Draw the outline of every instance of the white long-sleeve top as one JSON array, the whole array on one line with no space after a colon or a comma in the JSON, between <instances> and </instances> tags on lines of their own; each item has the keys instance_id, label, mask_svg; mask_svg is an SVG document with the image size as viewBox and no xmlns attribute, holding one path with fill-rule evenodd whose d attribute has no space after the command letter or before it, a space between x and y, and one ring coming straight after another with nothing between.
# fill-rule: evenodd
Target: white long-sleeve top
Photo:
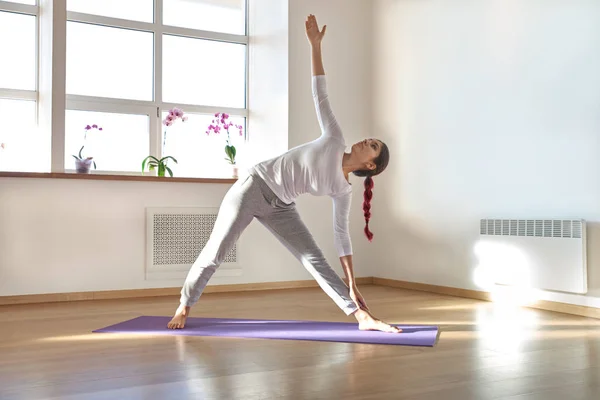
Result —
<instances>
[{"instance_id":1,"label":"white long-sleeve top","mask_svg":"<svg viewBox=\"0 0 600 400\"><path fill-rule=\"evenodd\" d=\"M312 76L312 92L318 120L322 133L319 138L291 149L279 156L262 162L254 166L255 171L281 200L288 204L292 203L301 194L308 193L318 196L328 195L332 198L334 218L334 243L340 257L352 254L352 247L349 229L349 214L351 202L352 186L345 178L342 168L342 161L346 146L341 129L332 111L328 98L325 75Z\"/></svg>"}]
</instances>

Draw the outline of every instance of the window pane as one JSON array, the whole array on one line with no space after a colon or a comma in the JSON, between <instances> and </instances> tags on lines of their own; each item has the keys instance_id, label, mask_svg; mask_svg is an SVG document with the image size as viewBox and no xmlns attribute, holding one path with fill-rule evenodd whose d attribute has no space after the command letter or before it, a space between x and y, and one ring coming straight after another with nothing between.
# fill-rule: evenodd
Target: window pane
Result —
<instances>
[{"instance_id":1,"label":"window pane","mask_svg":"<svg viewBox=\"0 0 600 400\"><path fill-rule=\"evenodd\" d=\"M9 171L36 172L44 172L49 171L50 167L51 146L49 134L45 134L36 127L36 102L32 101L0 99L0 143L4 143L4 149L0 148L0 170Z\"/></svg>"},{"instance_id":2,"label":"window pane","mask_svg":"<svg viewBox=\"0 0 600 400\"><path fill-rule=\"evenodd\" d=\"M163 101L167 102L239 108L245 108L245 92L246 50L245 45L165 35L163 41Z\"/></svg>"},{"instance_id":3,"label":"window pane","mask_svg":"<svg viewBox=\"0 0 600 400\"><path fill-rule=\"evenodd\" d=\"M209 136L205 133L214 118L212 115L186 113L184 108L184 114L190 118L186 121L177 120L171 127L162 126L164 145L163 156L172 156L179 162L175 164L170 162L169 167L173 170L174 176L195 177L219 177L224 176L229 177L231 173L231 165L225 160L226 156L225 150L227 133L221 133L216 136L213 132ZM240 136L238 128L232 127L230 131L230 142L236 149L236 161L238 165L244 157L245 153L245 145L244 136ZM235 124L242 125L245 133L245 118L231 116L229 120ZM162 121L166 118L168 112L163 112ZM166 141L163 135L166 130Z\"/></svg>"},{"instance_id":4,"label":"window pane","mask_svg":"<svg viewBox=\"0 0 600 400\"><path fill-rule=\"evenodd\" d=\"M5 1L22 4L31 5L36 5L36 0L5 0Z\"/></svg>"},{"instance_id":5,"label":"window pane","mask_svg":"<svg viewBox=\"0 0 600 400\"><path fill-rule=\"evenodd\" d=\"M109 17L125 19L146 22L153 22L154 9L153 8L153 0L90 0L67 0L67 10L72 11Z\"/></svg>"},{"instance_id":6,"label":"window pane","mask_svg":"<svg viewBox=\"0 0 600 400\"><path fill-rule=\"evenodd\" d=\"M27 90L36 90L36 17L28 15L6 12L0 12L0 54L2 54L2 60L0 63L0 88L18 89Z\"/></svg>"},{"instance_id":7,"label":"window pane","mask_svg":"<svg viewBox=\"0 0 600 400\"><path fill-rule=\"evenodd\" d=\"M245 8L245 0L164 0L163 13L163 24L168 25L203 30L234 34L244 35L246 27L245 21L246 17Z\"/></svg>"},{"instance_id":8,"label":"window pane","mask_svg":"<svg viewBox=\"0 0 600 400\"><path fill-rule=\"evenodd\" d=\"M66 89L68 94L72 94L142 100L153 100L153 33L79 23L67 22L67 50Z\"/></svg>"},{"instance_id":9,"label":"window pane","mask_svg":"<svg viewBox=\"0 0 600 400\"><path fill-rule=\"evenodd\" d=\"M83 145L82 157L92 157L96 163L98 171L129 172L141 172L141 164L144 158L149 155L149 117L145 115L122 114L71 110L67 110L65 125L65 170L75 170L75 160L72 155L77 155ZM92 129L85 135L85 126L97 124L103 130Z\"/></svg>"}]
</instances>

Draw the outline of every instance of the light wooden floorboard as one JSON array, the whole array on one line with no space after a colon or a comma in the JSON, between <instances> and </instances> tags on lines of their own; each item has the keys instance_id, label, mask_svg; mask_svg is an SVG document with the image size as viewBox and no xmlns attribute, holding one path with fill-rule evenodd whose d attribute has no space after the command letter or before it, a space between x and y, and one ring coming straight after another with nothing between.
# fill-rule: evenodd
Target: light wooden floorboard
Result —
<instances>
[{"instance_id":1,"label":"light wooden floorboard","mask_svg":"<svg viewBox=\"0 0 600 400\"><path fill-rule=\"evenodd\" d=\"M531 309L506 307L493 303L388 287L362 285L361 290L375 315L389 322L404 324L437 324L441 329L439 341L434 348L297 341L171 336L92 334L92 330L142 315L172 315L178 296L169 297L0 306L0 400L59 399L63 400L118 399L341 399L487 400L574 399L596 400L600 398L600 320ZM256 292L204 294L191 316L243 318L294 319L351 322L319 288L307 288Z\"/></svg>"}]
</instances>

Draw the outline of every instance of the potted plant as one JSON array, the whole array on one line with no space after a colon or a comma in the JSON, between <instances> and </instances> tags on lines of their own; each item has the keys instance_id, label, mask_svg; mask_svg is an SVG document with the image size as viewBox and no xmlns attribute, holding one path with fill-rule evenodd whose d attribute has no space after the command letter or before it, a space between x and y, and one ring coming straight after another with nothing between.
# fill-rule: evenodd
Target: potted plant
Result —
<instances>
[{"instance_id":1,"label":"potted plant","mask_svg":"<svg viewBox=\"0 0 600 400\"><path fill-rule=\"evenodd\" d=\"M153 156L149 156L143 160L142 165L142 170L143 172L148 161L148 167L149 171L154 171L152 170L157 169L157 175L161 177L165 177L165 171L168 172L171 177L173 176L173 172L167 165L168 159L172 159L175 163L178 163L176 159L170 156L163 157L160 160Z\"/></svg>"},{"instance_id":2,"label":"potted plant","mask_svg":"<svg viewBox=\"0 0 600 400\"><path fill-rule=\"evenodd\" d=\"M236 155L236 148L231 144L230 139L230 134L229 129L233 127L239 130L239 135L242 136L243 134L243 126L235 124L229 121L229 115L225 113L216 113L214 116L215 118L209 126L206 132L207 136L211 131L219 135L221 131L225 131L227 133L225 151L227 157L224 159L232 166L233 172L233 176L236 177L238 176L238 170L235 159Z\"/></svg>"},{"instance_id":3,"label":"potted plant","mask_svg":"<svg viewBox=\"0 0 600 400\"><path fill-rule=\"evenodd\" d=\"M85 143L80 149L78 155L72 155L75 159L75 165L77 173L85 173L85 174L89 173L92 165L93 165L95 170L97 168L96 164L92 157L83 157L82 152L85 146ZM84 138L84 144L86 140L88 132L93 129L96 129L102 132L103 128L95 124L91 125L87 125L84 129L85 129Z\"/></svg>"},{"instance_id":4,"label":"potted plant","mask_svg":"<svg viewBox=\"0 0 600 400\"><path fill-rule=\"evenodd\" d=\"M170 159L177 164L177 160L171 156L166 156L159 159L156 157L150 155L144 159L142 163L142 172L143 174L147 163L149 172L157 169L157 175L161 177L165 177L165 172L168 172L171 177L173 176L173 172L167 165L168 160ZM163 154L166 147L167 128L171 126L180 118L184 123L188 118L181 109L176 107L168 111L168 115L162 122L165 127L163 138Z\"/></svg>"},{"instance_id":5,"label":"potted plant","mask_svg":"<svg viewBox=\"0 0 600 400\"><path fill-rule=\"evenodd\" d=\"M92 165L93 165L95 170L97 168L96 164L92 157L85 157L85 159L82 155L82 151L84 147L85 146L82 146L79 152L78 156L74 155L73 156L75 159L76 172L79 173L89 173Z\"/></svg>"}]
</instances>

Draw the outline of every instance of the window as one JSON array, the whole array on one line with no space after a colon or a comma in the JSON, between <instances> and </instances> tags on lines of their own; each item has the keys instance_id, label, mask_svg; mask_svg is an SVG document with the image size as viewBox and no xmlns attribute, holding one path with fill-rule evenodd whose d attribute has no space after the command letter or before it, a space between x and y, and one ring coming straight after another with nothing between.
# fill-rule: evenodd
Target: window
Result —
<instances>
[{"instance_id":1,"label":"window","mask_svg":"<svg viewBox=\"0 0 600 400\"><path fill-rule=\"evenodd\" d=\"M49 135L44 135L36 128L37 120L37 82L38 70L37 66L38 52L38 8L34 0L5 2L0 5L0 52L3 56L0 65L0 144L3 144L0 155L0 170L19 171L34 171L46 168L50 157Z\"/></svg>"},{"instance_id":2,"label":"window","mask_svg":"<svg viewBox=\"0 0 600 400\"><path fill-rule=\"evenodd\" d=\"M75 168L74 156L85 143L84 156L93 156L98 172L123 173L140 173L142 160L151 154L156 157L173 156L179 162L168 164L176 176L208 176L226 168L223 137L206 136L205 131L215 112L227 112L242 125L246 125L247 60L246 7L244 0L134 0L125 4L119 1L90 2L85 0L67 0L66 75L67 107L65 121L65 169L71 171ZM172 107L183 109L189 119L185 124L179 123L167 128L161 122ZM103 131L89 130L86 137L84 127L93 124L102 125ZM217 147L221 147L222 156L218 164L212 162ZM165 131L169 136L168 141L164 140Z\"/></svg>"},{"instance_id":3,"label":"window","mask_svg":"<svg viewBox=\"0 0 600 400\"><path fill-rule=\"evenodd\" d=\"M36 5L36 0L5 0L9 2L22 4L29 5Z\"/></svg>"},{"instance_id":4,"label":"window","mask_svg":"<svg viewBox=\"0 0 600 400\"><path fill-rule=\"evenodd\" d=\"M35 0L0 1L0 52L11 55L0 64L0 141L6 145L0 154L0 170L75 172L75 156L93 157L96 167L91 173L140 174L143 159L150 155L159 158L170 155L178 159L178 163L169 165L177 176L218 176L229 171L225 156L225 137L205 134L215 112L227 112L234 123L244 127L244 135L232 134L232 141L238 149L244 146L247 112L248 64L248 45L246 0L107 0L100 1L68 0L53 3L55 8L62 3L66 9L41 12ZM175 107L183 109L189 120L166 128L162 122L168 111ZM84 129L95 124L103 129ZM48 28L54 35L46 35Z\"/></svg>"},{"instance_id":5,"label":"window","mask_svg":"<svg viewBox=\"0 0 600 400\"><path fill-rule=\"evenodd\" d=\"M73 22L67 22L67 43L66 93L70 94L123 99L153 101L153 33L147 32L109 27L85 23Z\"/></svg>"},{"instance_id":6,"label":"window","mask_svg":"<svg viewBox=\"0 0 600 400\"><path fill-rule=\"evenodd\" d=\"M154 7L153 9L154 0L92 0L67 0L67 10L74 12L129 20L153 23Z\"/></svg>"},{"instance_id":7,"label":"window","mask_svg":"<svg viewBox=\"0 0 600 400\"><path fill-rule=\"evenodd\" d=\"M79 151L83 148L81 156L95 155L96 166L99 170L112 172L129 171L140 171L141 162L149 153L149 131L150 119L148 115L138 114L111 113L74 110L67 110L65 121L65 149L71 149L70 153L65 152L65 166L72 166L74 162L73 154L79 156ZM98 127L91 129L84 129L89 125ZM103 159L102 155L110 155Z\"/></svg>"},{"instance_id":8,"label":"window","mask_svg":"<svg viewBox=\"0 0 600 400\"><path fill-rule=\"evenodd\" d=\"M206 135L206 130L214 118L214 115L192 114L185 114L190 118L185 122L177 121L171 126L166 129L166 136L163 141L165 145L165 153L175 158L179 162L175 164L170 163L169 166L177 176L193 177L208 171L219 169L219 166L228 166L224 150L227 133L222 132L218 135ZM237 152L244 154L244 136L240 137L239 130L232 127L229 132L230 144L236 147ZM242 125L242 132L245 132L245 117L229 117L230 122L236 125ZM168 112L164 112L162 116L163 120L167 117Z\"/></svg>"},{"instance_id":9,"label":"window","mask_svg":"<svg viewBox=\"0 0 600 400\"><path fill-rule=\"evenodd\" d=\"M3 57L4 61L0 64L0 88L9 89L35 91L36 87L36 15L31 15L2 11L0 14L0 52L5 55L10 55L9 60Z\"/></svg>"},{"instance_id":10,"label":"window","mask_svg":"<svg viewBox=\"0 0 600 400\"><path fill-rule=\"evenodd\" d=\"M185 0L163 0L163 21L165 25L173 26L241 35L245 34L246 7L244 0L228 0L222 1L200 0L195 1Z\"/></svg>"},{"instance_id":11,"label":"window","mask_svg":"<svg viewBox=\"0 0 600 400\"><path fill-rule=\"evenodd\" d=\"M245 64L246 50L244 45L183 37L171 35L163 35L163 99L169 103L200 104L221 107L245 108Z\"/></svg>"}]
</instances>

